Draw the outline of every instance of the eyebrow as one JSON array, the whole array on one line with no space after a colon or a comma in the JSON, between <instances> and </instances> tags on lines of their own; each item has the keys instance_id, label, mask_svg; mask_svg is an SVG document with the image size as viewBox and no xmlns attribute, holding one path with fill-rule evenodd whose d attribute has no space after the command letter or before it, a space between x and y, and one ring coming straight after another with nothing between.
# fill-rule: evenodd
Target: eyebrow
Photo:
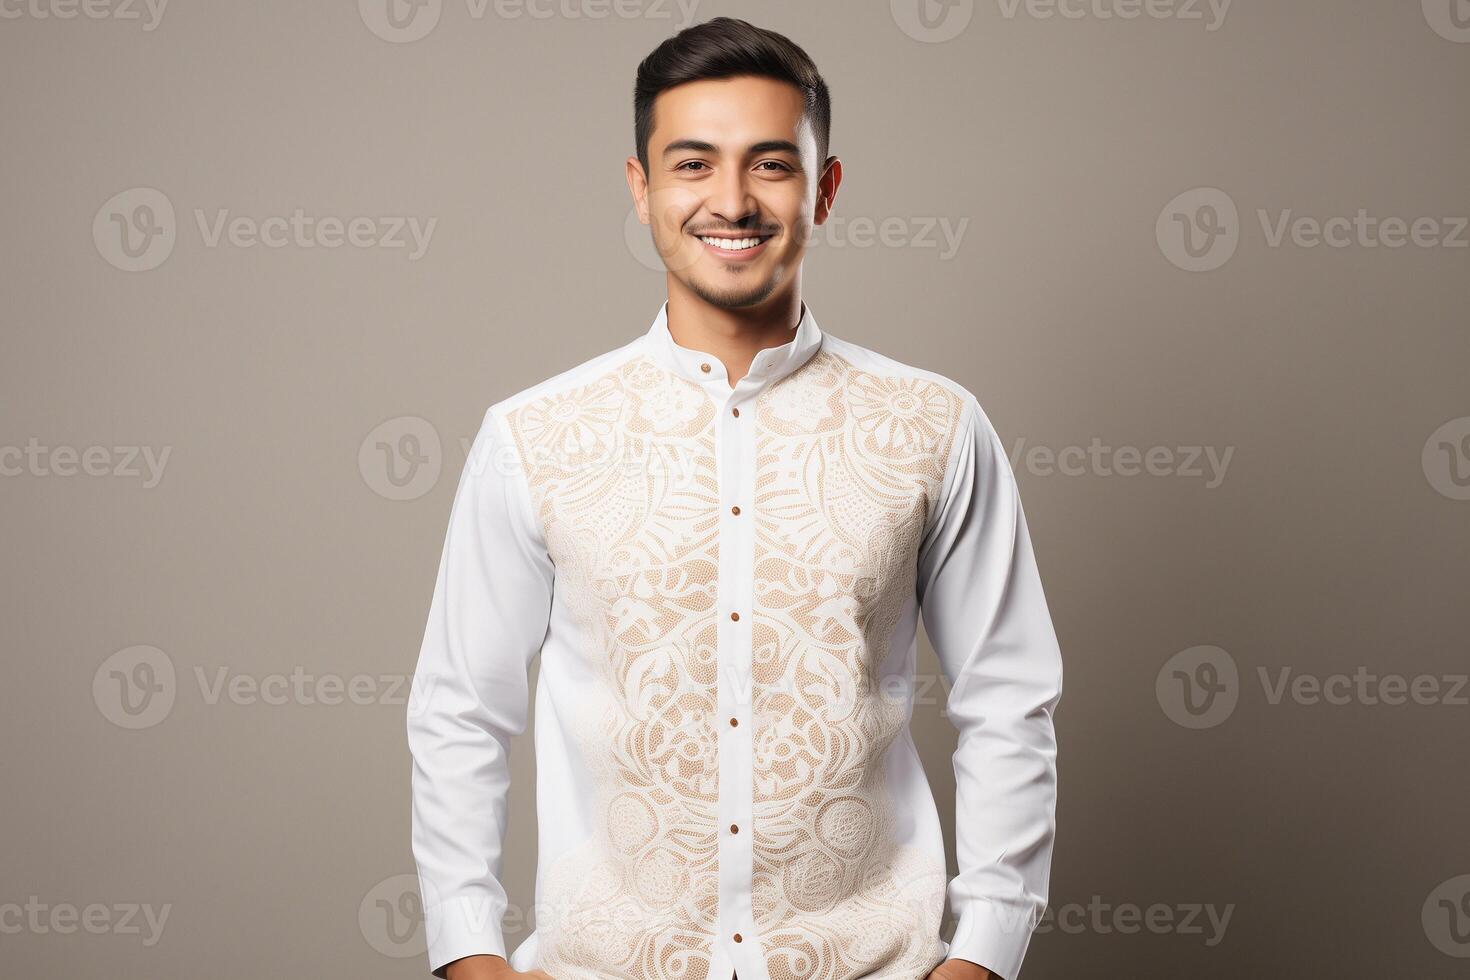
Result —
<instances>
[{"instance_id":1,"label":"eyebrow","mask_svg":"<svg viewBox=\"0 0 1470 980\"><path fill-rule=\"evenodd\" d=\"M719 149L716 145L705 141L685 138L672 141L663 152L664 157L672 153L686 151L709 153L718 153ZM773 152L784 152L800 157L800 149L794 142L777 139L761 141L750 146L746 153L755 154Z\"/></svg>"}]
</instances>

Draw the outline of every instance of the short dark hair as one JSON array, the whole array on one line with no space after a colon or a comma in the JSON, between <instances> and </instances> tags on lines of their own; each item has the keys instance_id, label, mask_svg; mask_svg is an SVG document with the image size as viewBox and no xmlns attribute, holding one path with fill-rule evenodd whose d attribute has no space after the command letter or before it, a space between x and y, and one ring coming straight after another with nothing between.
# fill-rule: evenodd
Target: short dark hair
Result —
<instances>
[{"instance_id":1,"label":"short dark hair","mask_svg":"<svg viewBox=\"0 0 1470 980\"><path fill-rule=\"evenodd\" d=\"M649 174L648 143L653 126L653 104L658 93L687 82L749 75L765 77L791 83L804 93L806 112L816 138L819 166L828 156L831 115L830 95L826 84L807 52L786 37L735 18L721 16L683 30L661 43L638 67L634 91L635 143L645 174Z\"/></svg>"}]
</instances>

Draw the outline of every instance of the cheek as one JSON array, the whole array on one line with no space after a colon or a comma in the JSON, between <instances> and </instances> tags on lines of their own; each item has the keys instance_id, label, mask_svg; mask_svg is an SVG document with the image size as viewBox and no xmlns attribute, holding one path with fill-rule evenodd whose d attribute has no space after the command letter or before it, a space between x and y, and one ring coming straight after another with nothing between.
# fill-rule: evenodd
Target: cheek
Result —
<instances>
[{"instance_id":1,"label":"cheek","mask_svg":"<svg viewBox=\"0 0 1470 980\"><path fill-rule=\"evenodd\" d=\"M689 267L698 261L703 253L699 242L684 232L688 220L699 210L700 200L697 194L678 186L649 191L648 206L654 241L666 268L676 272Z\"/></svg>"},{"instance_id":2,"label":"cheek","mask_svg":"<svg viewBox=\"0 0 1470 980\"><path fill-rule=\"evenodd\" d=\"M808 244L814 232L814 220L813 215L814 201L799 193L793 193L788 197L770 200L767 211L780 223L783 233L783 250L800 250Z\"/></svg>"},{"instance_id":3,"label":"cheek","mask_svg":"<svg viewBox=\"0 0 1470 980\"><path fill-rule=\"evenodd\" d=\"M668 240L683 234L683 227L699 208L699 197L690 190L675 186L650 190L647 201L650 221L657 239Z\"/></svg>"},{"instance_id":4,"label":"cheek","mask_svg":"<svg viewBox=\"0 0 1470 980\"><path fill-rule=\"evenodd\" d=\"M786 225L783 246L783 252L788 255L804 252L810 244L815 228L810 218L803 215L800 219Z\"/></svg>"}]
</instances>

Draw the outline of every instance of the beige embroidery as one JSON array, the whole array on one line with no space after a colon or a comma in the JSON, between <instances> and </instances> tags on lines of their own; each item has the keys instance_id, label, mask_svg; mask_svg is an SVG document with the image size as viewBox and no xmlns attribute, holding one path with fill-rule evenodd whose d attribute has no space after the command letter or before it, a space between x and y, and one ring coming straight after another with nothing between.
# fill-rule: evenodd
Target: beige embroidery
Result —
<instances>
[{"instance_id":1,"label":"beige embroidery","mask_svg":"<svg viewBox=\"0 0 1470 980\"><path fill-rule=\"evenodd\" d=\"M896 847L882 761L905 722L906 702L877 684L880 669L914 583L917 544L941 485L961 402L948 387L927 379L875 376L825 349L757 398L756 544L753 619L753 904L762 952L773 980L918 979L942 957L939 930L946 878L942 861L913 847ZM564 804L593 806L595 835L547 868L537 909L538 967L563 980L608 977L705 980L718 914L717 622L715 612L720 504L716 479L714 402L697 386L641 356L578 388L532 400L507 418L526 467L532 500L557 570L559 594L588 638L586 670L604 678L601 700L578 715L577 750L593 771L597 799Z\"/></svg>"}]
</instances>

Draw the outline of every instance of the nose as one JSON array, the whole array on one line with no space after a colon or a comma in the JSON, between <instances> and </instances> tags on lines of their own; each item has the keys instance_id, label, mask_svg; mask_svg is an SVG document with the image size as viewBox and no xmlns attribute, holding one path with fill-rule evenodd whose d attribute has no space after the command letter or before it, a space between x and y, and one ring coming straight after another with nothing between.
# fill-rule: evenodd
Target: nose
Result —
<instances>
[{"instance_id":1,"label":"nose","mask_svg":"<svg viewBox=\"0 0 1470 980\"><path fill-rule=\"evenodd\" d=\"M750 191L746 173L741 166L726 169L714 179L706 205L711 214L733 226L741 224L758 212L758 205Z\"/></svg>"}]
</instances>

